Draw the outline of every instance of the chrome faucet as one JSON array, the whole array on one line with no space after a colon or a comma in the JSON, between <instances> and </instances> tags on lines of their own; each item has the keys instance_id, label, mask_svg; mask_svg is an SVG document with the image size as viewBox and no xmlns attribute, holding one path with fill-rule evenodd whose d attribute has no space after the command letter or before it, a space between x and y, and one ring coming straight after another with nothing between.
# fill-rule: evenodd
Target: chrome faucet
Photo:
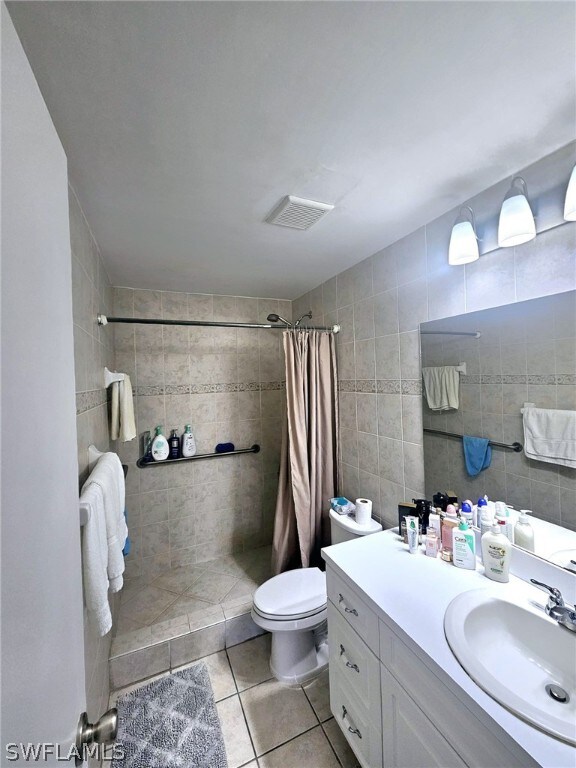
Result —
<instances>
[{"instance_id":1,"label":"chrome faucet","mask_svg":"<svg viewBox=\"0 0 576 768\"><path fill-rule=\"evenodd\" d=\"M562 626L571 631L576 633L576 610L567 606L566 605L559 589L550 586L530 578L530 582L536 586L548 592L549 596L547 604L545 607L545 613L555 620Z\"/></svg>"}]
</instances>

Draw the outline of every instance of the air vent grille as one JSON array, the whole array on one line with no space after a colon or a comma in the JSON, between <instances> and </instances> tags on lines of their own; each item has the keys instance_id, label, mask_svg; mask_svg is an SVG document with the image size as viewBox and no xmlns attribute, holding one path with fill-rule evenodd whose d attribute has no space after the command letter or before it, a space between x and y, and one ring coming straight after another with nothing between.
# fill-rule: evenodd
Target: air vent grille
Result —
<instances>
[{"instance_id":1,"label":"air vent grille","mask_svg":"<svg viewBox=\"0 0 576 768\"><path fill-rule=\"evenodd\" d=\"M303 230L308 229L326 214L332 210L335 206L319 202L305 199L289 195L285 197L266 219L267 223Z\"/></svg>"}]
</instances>

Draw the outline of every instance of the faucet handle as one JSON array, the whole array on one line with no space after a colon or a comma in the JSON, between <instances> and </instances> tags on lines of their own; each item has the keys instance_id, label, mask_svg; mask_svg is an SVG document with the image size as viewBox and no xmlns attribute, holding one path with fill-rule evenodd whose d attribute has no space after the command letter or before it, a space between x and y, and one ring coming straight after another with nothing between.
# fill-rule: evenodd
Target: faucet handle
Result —
<instances>
[{"instance_id":1,"label":"faucet handle","mask_svg":"<svg viewBox=\"0 0 576 768\"><path fill-rule=\"evenodd\" d=\"M564 607L565 604L561 593L559 589L550 586L534 579L530 579L531 583L549 593L550 599L556 606L560 607Z\"/></svg>"}]
</instances>

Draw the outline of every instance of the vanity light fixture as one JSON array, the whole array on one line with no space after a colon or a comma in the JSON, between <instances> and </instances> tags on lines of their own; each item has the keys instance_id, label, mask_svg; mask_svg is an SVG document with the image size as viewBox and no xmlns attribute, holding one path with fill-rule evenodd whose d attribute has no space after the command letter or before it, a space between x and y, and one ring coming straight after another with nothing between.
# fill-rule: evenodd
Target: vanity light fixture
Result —
<instances>
[{"instance_id":1,"label":"vanity light fixture","mask_svg":"<svg viewBox=\"0 0 576 768\"><path fill-rule=\"evenodd\" d=\"M510 188L503 201L500 213L498 229L498 247L512 247L530 241L536 237L536 230L534 217L528 201L527 185L523 177L517 176L513 180Z\"/></svg>"},{"instance_id":2,"label":"vanity light fixture","mask_svg":"<svg viewBox=\"0 0 576 768\"><path fill-rule=\"evenodd\" d=\"M462 265L473 262L479 258L479 249L473 210L470 206L462 206L452 230L450 238L448 259L449 265Z\"/></svg>"},{"instance_id":3,"label":"vanity light fixture","mask_svg":"<svg viewBox=\"0 0 576 768\"><path fill-rule=\"evenodd\" d=\"M576 165L575 165L569 181L566 193L564 211L564 219L567 221L576 221Z\"/></svg>"}]
</instances>

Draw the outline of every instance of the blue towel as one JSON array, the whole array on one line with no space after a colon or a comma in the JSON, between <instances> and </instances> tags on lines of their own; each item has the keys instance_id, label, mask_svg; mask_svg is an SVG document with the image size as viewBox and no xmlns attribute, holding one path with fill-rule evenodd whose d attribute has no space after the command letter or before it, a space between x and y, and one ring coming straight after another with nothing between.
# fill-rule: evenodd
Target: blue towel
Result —
<instances>
[{"instance_id":1,"label":"blue towel","mask_svg":"<svg viewBox=\"0 0 576 768\"><path fill-rule=\"evenodd\" d=\"M125 557L130 554L131 546L130 536L127 536L122 553L124 557ZM124 515L127 523L127 511L125 508L124 513Z\"/></svg>"},{"instance_id":2,"label":"blue towel","mask_svg":"<svg viewBox=\"0 0 576 768\"><path fill-rule=\"evenodd\" d=\"M468 474L473 477L478 475L481 471L489 467L491 463L492 452L488 439L468 436L463 436L462 440L466 467Z\"/></svg>"}]
</instances>

